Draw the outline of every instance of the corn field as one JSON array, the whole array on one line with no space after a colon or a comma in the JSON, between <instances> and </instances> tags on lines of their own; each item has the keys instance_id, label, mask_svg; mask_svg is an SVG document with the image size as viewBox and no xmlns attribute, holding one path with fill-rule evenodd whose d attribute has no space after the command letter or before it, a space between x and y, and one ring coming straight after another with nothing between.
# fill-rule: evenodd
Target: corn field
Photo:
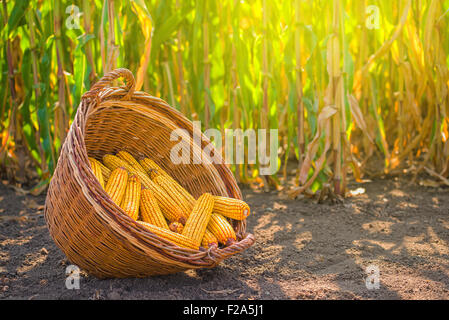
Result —
<instances>
[{"instance_id":1,"label":"corn field","mask_svg":"<svg viewBox=\"0 0 449 320\"><path fill-rule=\"evenodd\" d=\"M414 180L422 173L431 177L435 183L449 185L449 36L449 0L328 0L306 1L231 0L213 1L169 0L165 1L145 0L46 1L30 0L10 1L2 0L1 5L0 165L2 179L18 187L32 186L31 193L38 193L45 189L55 168L59 152L83 94L105 73L119 67L129 68L136 76L136 88L160 97L191 119L201 121L203 129L216 128L223 132L227 129L277 129L279 147L277 151L279 170L274 176L260 176L258 164L240 164L230 166L239 182L288 189L292 197L305 193L314 193L328 184L336 195L344 196L348 190L347 183L388 174L411 174ZM288 180L293 168L295 179Z\"/></svg>"}]
</instances>

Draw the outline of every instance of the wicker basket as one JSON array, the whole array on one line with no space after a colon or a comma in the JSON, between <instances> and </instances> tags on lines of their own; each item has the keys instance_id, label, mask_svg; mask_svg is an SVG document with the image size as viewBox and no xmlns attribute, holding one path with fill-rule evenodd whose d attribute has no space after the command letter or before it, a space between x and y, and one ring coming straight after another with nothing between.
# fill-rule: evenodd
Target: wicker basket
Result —
<instances>
[{"instance_id":1,"label":"wicker basket","mask_svg":"<svg viewBox=\"0 0 449 320\"><path fill-rule=\"evenodd\" d=\"M143 277L151 275L169 274L195 268L214 267L222 260L251 246L254 242L254 235L246 233L246 221L231 221L239 240L226 248L214 248L204 251L181 248L150 232L125 214L109 197L96 179L90 167L88 155L101 160L104 154L117 152L124 149L137 157L149 156L196 197L205 192L237 198L241 198L241 193L231 171L223 164L208 163L175 165L169 160L171 147L179 141L170 141L170 133L180 127L189 133L190 147L199 152L210 142L203 134L200 142L193 138L193 125L188 119L161 99L134 90L134 77L128 69L117 69L107 74L84 95L61 151L56 169L48 190L45 207L45 216L51 236L70 261L97 277ZM126 87L107 87L113 80L122 76L126 81Z\"/></svg>"}]
</instances>

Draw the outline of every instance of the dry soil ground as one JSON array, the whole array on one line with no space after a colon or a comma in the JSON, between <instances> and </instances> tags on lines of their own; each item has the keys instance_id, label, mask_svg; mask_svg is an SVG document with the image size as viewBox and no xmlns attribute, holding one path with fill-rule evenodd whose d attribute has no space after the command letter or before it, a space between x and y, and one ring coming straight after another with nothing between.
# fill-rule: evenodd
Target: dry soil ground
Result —
<instances>
[{"instance_id":1,"label":"dry soil ground","mask_svg":"<svg viewBox=\"0 0 449 320\"><path fill-rule=\"evenodd\" d=\"M342 204L318 204L309 199L295 200L282 200L275 194L242 190L252 209L252 214L248 220L248 231L254 233L257 243L248 250L225 261L215 268L141 279L113 279L101 280L85 275L81 278L80 290L68 290L65 286L65 270L67 261L49 236L42 211L45 195L35 197L20 195L10 188L0 185L0 299L449 299L449 188L429 188L407 185L407 181L391 179L375 181L356 186L366 188L366 193L346 199ZM366 287L366 267L376 265L380 272L380 288L371 290Z\"/></svg>"}]
</instances>

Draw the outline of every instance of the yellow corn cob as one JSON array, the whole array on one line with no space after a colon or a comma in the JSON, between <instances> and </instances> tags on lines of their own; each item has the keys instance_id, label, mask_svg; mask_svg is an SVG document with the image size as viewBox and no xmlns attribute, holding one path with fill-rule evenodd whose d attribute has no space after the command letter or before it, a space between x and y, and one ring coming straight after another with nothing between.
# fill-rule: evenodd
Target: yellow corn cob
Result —
<instances>
[{"instance_id":1,"label":"yellow corn cob","mask_svg":"<svg viewBox=\"0 0 449 320\"><path fill-rule=\"evenodd\" d=\"M167 178L167 176L163 175L157 175L153 181L159 185L165 191L182 211L186 217L188 217L193 208L194 202L193 204L184 197L178 190L175 186L172 179Z\"/></svg>"},{"instance_id":2,"label":"yellow corn cob","mask_svg":"<svg viewBox=\"0 0 449 320\"><path fill-rule=\"evenodd\" d=\"M158 175L163 174L168 175L163 169L152 160L149 158L145 158L139 161L140 165L144 168L145 172L153 179Z\"/></svg>"},{"instance_id":3,"label":"yellow corn cob","mask_svg":"<svg viewBox=\"0 0 449 320\"><path fill-rule=\"evenodd\" d=\"M167 219L171 222L177 221L183 224L187 221L187 215L183 211L164 189L149 178L148 177L144 178L139 175L138 175L142 182L143 186L151 191L156 199L163 214ZM141 173L143 177L145 175Z\"/></svg>"},{"instance_id":4,"label":"yellow corn cob","mask_svg":"<svg viewBox=\"0 0 449 320\"><path fill-rule=\"evenodd\" d=\"M105 185L109 179L111 172L111 170L104 165L104 164L99 161L97 162L100 164L101 170L103 176L104 182Z\"/></svg>"},{"instance_id":5,"label":"yellow corn cob","mask_svg":"<svg viewBox=\"0 0 449 320\"><path fill-rule=\"evenodd\" d=\"M196 201L196 199L183 187L174 179L168 174L158 165L154 161L149 158L145 158L139 161L141 165L144 169L147 174L154 180L157 176L162 175L167 179L178 192L189 202L189 206L193 208Z\"/></svg>"},{"instance_id":6,"label":"yellow corn cob","mask_svg":"<svg viewBox=\"0 0 449 320\"><path fill-rule=\"evenodd\" d=\"M225 245L229 245L236 241L236 236L235 232L233 228L226 218L219 214L212 213L208 226L209 231L217 238L218 242Z\"/></svg>"},{"instance_id":7,"label":"yellow corn cob","mask_svg":"<svg viewBox=\"0 0 449 320\"><path fill-rule=\"evenodd\" d=\"M146 188L150 188L156 184L150 179L148 175L132 168L131 171L134 174L138 176L141 181L142 185Z\"/></svg>"},{"instance_id":8,"label":"yellow corn cob","mask_svg":"<svg viewBox=\"0 0 449 320\"><path fill-rule=\"evenodd\" d=\"M128 171L130 173L136 173L133 171L137 171L127 162L123 160L116 156L109 154L107 154L103 156L103 162L105 166L111 170L115 170L117 168L122 167Z\"/></svg>"},{"instance_id":9,"label":"yellow corn cob","mask_svg":"<svg viewBox=\"0 0 449 320\"><path fill-rule=\"evenodd\" d=\"M232 198L220 196L214 196L214 213L220 214L226 217L237 220L243 220L247 218L250 213L250 209L247 203L239 199Z\"/></svg>"},{"instance_id":10,"label":"yellow corn cob","mask_svg":"<svg viewBox=\"0 0 449 320\"><path fill-rule=\"evenodd\" d=\"M167 183L169 183L184 199L188 201L188 206L192 208L195 204L196 203L196 199L183 187L174 179L169 175L167 174L163 174L162 177L158 178L157 179L157 180L161 181L162 179L167 180ZM157 181L154 179L153 179L153 180Z\"/></svg>"},{"instance_id":11,"label":"yellow corn cob","mask_svg":"<svg viewBox=\"0 0 449 320\"><path fill-rule=\"evenodd\" d=\"M213 246L218 246L218 241L216 237L211 233L209 229L206 229L205 233L202 240L201 245L202 247L207 249Z\"/></svg>"},{"instance_id":12,"label":"yellow corn cob","mask_svg":"<svg viewBox=\"0 0 449 320\"><path fill-rule=\"evenodd\" d=\"M201 242L209 222L213 208L214 204L214 200L213 196L209 193L205 193L200 196L192 210L190 215L183 229L182 234L192 239L196 244L201 245Z\"/></svg>"},{"instance_id":13,"label":"yellow corn cob","mask_svg":"<svg viewBox=\"0 0 449 320\"><path fill-rule=\"evenodd\" d=\"M163 176L165 177L177 191L180 194L188 201L190 206L192 207L195 205L196 199L183 187L174 179L170 176L168 175Z\"/></svg>"},{"instance_id":14,"label":"yellow corn cob","mask_svg":"<svg viewBox=\"0 0 449 320\"><path fill-rule=\"evenodd\" d=\"M148 175L143 172L140 171L131 166L129 163L122 159L116 156L108 154L107 154L103 156L103 161L108 168L112 170L117 169L115 168L121 167L125 168L128 172L128 173L137 175L140 180L142 185L146 188L151 188L154 184L151 180Z\"/></svg>"},{"instance_id":15,"label":"yellow corn cob","mask_svg":"<svg viewBox=\"0 0 449 320\"><path fill-rule=\"evenodd\" d=\"M175 221L175 222L170 223L169 228L172 231L178 233L182 233L184 226L180 223Z\"/></svg>"},{"instance_id":16,"label":"yellow corn cob","mask_svg":"<svg viewBox=\"0 0 449 320\"><path fill-rule=\"evenodd\" d=\"M146 174L146 172L145 170L139 163L129 152L125 151L121 151L117 153L117 157L125 161L133 167L133 168Z\"/></svg>"},{"instance_id":17,"label":"yellow corn cob","mask_svg":"<svg viewBox=\"0 0 449 320\"><path fill-rule=\"evenodd\" d=\"M101 169L101 163L95 159L90 157L89 158L89 159L91 166L93 172L95 176L99 182L102 187L104 188L104 182L103 175Z\"/></svg>"},{"instance_id":18,"label":"yellow corn cob","mask_svg":"<svg viewBox=\"0 0 449 320\"><path fill-rule=\"evenodd\" d=\"M126 189L128 178L128 174L125 169L120 167L112 171L111 175L106 185L105 190L109 195L114 202L118 205L120 205Z\"/></svg>"},{"instance_id":19,"label":"yellow corn cob","mask_svg":"<svg viewBox=\"0 0 449 320\"><path fill-rule=\"evenodd\" d=\"M131 175L128 180L126 190L124 196L122 200L121 207L132 219L137 220L139 215L139 210L141 191L141 183L136 175Z\"/></svg>"},{"instance_id":20,"label":"yellow corn cob","mask_svg":"<svg viewBox=\"0 0 449 320\"><path fill-rule=\"evenodd\" d=\"M103 161L107 167L111 169L112 170L116 169L118 167L122 167L126 169L130 174L135 174L140 180L142 185L146 188L153 189L151 188L155 185L151 180L148 175L143 172L140 171L131 166L129 163L124 160L119 158L119 157L112 155L108 154L103 157Z\"/></svg>"},{"instance_id":21,"label":"yellow corn cob","mask_svg":"<svg viewBox=\"0 0 449 320\"><path fill-rule=\"evenodd\" d=\"M177 221L183 224L186 222L187 217L187 213L185 213L163 188L151 180L148 175L140 171L135 169L129 164L125 161L113 155L108 154L103 157L104 164L112 170L118 167L122 167L126 169L129 173L137 175L140 180L142 185L145 188L150 189L156 199L163 214L170 222Z\"/></svg>"},{"instance_id":22,"label":"yellow corn cob","mask_svg":"<svg viewBox=\"0 0 449 320\"><path fill-rule=\"evenodd\" d=\"M137 222L145 227L151 232L155 234L160 237L172 242L173 243L178 246L192 249L199 250L199 246L195 244L192 240L182 235L171 231L167 229L161 228L145 222L141 221L137 221Z\"/></svg>"},{"instance_id":23,"label":"yellow corn cob","mask_svg":"<svg viewBox=\"0 0 449 320\"><path fill-rule=\"evenodd\" d=\"M152 160L148 158L144 158L146 159L140 160L140 163L147 173L150 175L151 179L155 179L156 176L162 175L172 183L172 184L178 191L180 193L190 202L192 207L195 204L196 200L191 194L174 179L165 171Z\"/></svg>"},{"instance_id":24,"label":"yellow corn cob","mask_svg":"<svg viewBox=\"0 0 449 320\"><path fill-rule=\"evenodd\" d=\"M170 229L165 219L164 215L163 215L157 202L150 189L143 189L141 194L140 205L140 214L143 221L157 226L166 229Z\"/></svg>"}]
</instances>

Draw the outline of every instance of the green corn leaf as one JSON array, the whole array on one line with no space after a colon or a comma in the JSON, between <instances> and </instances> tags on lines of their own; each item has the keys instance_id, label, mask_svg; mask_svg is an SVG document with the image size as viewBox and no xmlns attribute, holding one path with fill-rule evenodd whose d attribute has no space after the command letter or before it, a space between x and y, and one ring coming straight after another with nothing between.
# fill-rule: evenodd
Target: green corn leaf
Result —
<instances>
[{"instance_id":1,"label":"green corn leaf","mask_svg":"<svg viewBox=\"0 0 449 320\"><path fill-rule=\"evenodd\" d=\"M8 18L8 36L12 34L12 32L16 31L18 26L22 24L25 24L24 17L26 13L29 6L29 0L22 0L18 1L15 1L14 6L11 13Z\"/></svg>"}]
</instances>

